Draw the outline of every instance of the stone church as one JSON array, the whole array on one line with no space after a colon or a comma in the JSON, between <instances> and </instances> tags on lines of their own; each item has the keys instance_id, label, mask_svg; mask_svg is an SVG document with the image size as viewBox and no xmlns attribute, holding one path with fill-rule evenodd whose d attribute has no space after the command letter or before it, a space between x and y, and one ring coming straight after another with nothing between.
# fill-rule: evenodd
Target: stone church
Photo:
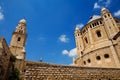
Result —
<instances>
[{"instance_id":1,"label":"stone church","mask_svg":"<svg viewBox=\"0 0 120 80\"><path fill-rule=\"evenodd\" d=\"M76 66L80 66L99 67L109 67L120 68L120 36L119 38L120 32L120 19L113 17L109 10L105 9L107 8L102 8L101 12L101 16L93 16L89 21L81 30L77 27L76 27L75 31L75 35L76 45L78 56L74 61L74 63Z\"/></svg>"},{"instance_id":2,"label":"stone church","mask_svg":"<svg viewBox=\"0 0 120 80\"><path fill-rule=\"evenodd\" d=\"M14 32L13 32L9 48L4 38L0 38L0 80L9 80L10 71L11 67L11 55L13 55L15 56L17 60L15 61L14 65L20 72L20 76L22 80L119 80L120 78L120 19L116 18L114 18L110 12L110 11L105 8L104 7L101 11L101 16L94 18L96 16L93 16L90 20L81 30L77 27L76 26L75 33L76 46L78 55L77 57L74 61L74 66L69 66L53 64L41 62L26 61L25 59L26 55L25 46L27 36L26 29L27 24L25 19L20 20Z\"/></svg>"}]
</instances>

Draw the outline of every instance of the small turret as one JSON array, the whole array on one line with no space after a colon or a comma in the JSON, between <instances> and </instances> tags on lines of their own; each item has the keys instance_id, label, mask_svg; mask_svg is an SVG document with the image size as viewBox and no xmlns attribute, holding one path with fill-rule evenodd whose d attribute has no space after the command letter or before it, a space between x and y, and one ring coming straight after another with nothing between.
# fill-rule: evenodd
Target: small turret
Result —
<instances>
[{"instance_id":1,"label":"small turret","mask_svg":"<svg viewBox=\"0 0 120 80\"><path fill-rule=\"evenodd\" d=\"M81 35L80 30L78 26L76 26L75 31L75 35L76 37L80 35L80 33Z\"/></svg>"},{"instance_id":2,"label":"small turret","mask_svg":"<svg viewBox=\"0 0 120 80\"><path fill-rule=\"evenodd\" d=\"M109 10L104 7L101 9L102 14L107 13L109 13Z\"/></svg>"},{"instance_id":3,"label":"small turret","mask_svg":"<svg viewBox=\"0 0 120 80\"><path fill-rule=\"evenodd\" d=\"M109 38L113 38L114 35L118 33L117 32L119 31L117 24L114 19L112 15L109 10L105 9L107 8L102 8L101 11L101 16L103 20L105 27L106 30Z\"/></svg>"},{"instance_id":4,"label":"small turret","mask_svg":"<svg viewBox=\"0 0 120 80\"><path fill-rule=\"evenodd\" d=\"M76 25L75 32L75 38L77 51L78 56L81 56L81 50L85 49L84 48L83 41L80 29L78 25Z\"/></svg>"}]
</instances>

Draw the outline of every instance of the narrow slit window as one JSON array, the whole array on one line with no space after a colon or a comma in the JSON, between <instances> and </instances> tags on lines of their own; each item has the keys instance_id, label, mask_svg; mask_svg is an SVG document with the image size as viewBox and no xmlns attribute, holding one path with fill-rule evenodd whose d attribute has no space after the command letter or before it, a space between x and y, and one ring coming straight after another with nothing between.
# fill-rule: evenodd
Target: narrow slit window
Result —
<instances>
[{"instance_id":1,"label":"narrow slit window","mask_svg":"<svg viewBox=\"0 0 120 80\"><path fill-rule=\"evenodd\" d=\"M94 27L94 24L91 25Z\"/></svg>"},{"instance_id":2,"label":"narrow slit window","mask_svg":"<svg viewBox=\"0 0 120 80\"><path fill-rule=\"evenodd\" d=\"M88 43L88 40L86 36L85 38L85 42Z\"/></svg>"},{"instance_id":3,"label":"narrow slit window","mask_svg":"<svg viewBox=\"0 0 120 80\"><path fill-rule=\"evenodd\" d=\"M91 24L90 27L91 28L92 28Z\"/></svg>"},{"instance_id":4,"label":"narrow slit window","mask_svg":"<svg viewBox=\"0 0 120 80\"><path fill-rule=\"evenodd\" d=\"M96 26L96 23L93 24Z\"/></svg>"},{"instance_id":5,"label":"narrow slit window","mask_svg":"<svg viewBox=\"0 0 120 80\"><path fill-rule=\"evenodd\" d=\"M86 65L86 61L82 62L85 64L83 65Z\"/></svg>"},{"instance_id":6,"label":"narrow slit window","mask_svg":"<svg viewBox=\"0 0 120 80\"><path fill-rule=\"evenodd\" d=\"M98 25L99 25L98 21L97 24Z\"/></svg>"},{"instance_id":7,"label":"narrow slit window","mask_svg":"<svg viewBox=\"0 0 120 80\"><path fill-rule=\"evenodd\" d=\"M83 55L83 52L81 50L81 55Z\"/></svg>"},{"instance_id":8,"label":"narrow slit window","mask_svg":"<svg viewBox=\"0 0 120 80\"><path fill-rule=\"evenodd\" d=\"M100 24L102 24L102 21L100 21Z\"/></svg>"}]
</instances>

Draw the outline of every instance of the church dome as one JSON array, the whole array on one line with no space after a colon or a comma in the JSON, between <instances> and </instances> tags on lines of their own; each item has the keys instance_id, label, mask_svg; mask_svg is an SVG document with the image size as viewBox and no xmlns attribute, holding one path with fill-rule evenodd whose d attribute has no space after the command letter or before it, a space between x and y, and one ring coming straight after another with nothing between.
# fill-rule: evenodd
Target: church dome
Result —
<instances>
[{"instance_id":1,"label":"church dome","mask_svg":"<svg viewBox=\"0 0 120 80\"><path fill-rule=\"evenodd\" d=\"M88 22L88 23L100 18L102 17L98 15L93 15Z\"/></svg>"}]
</instances>

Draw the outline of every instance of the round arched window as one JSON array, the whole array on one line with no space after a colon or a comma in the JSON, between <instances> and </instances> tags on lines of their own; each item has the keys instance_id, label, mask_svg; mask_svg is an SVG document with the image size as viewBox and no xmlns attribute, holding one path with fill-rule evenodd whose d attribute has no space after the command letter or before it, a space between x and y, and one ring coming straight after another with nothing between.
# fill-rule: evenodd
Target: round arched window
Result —
<instances>
[{"instance_id":1,"label":"round arched window","mask_svg":"<svg viewBox=\"0 0 120 80\"><path fill-rule=\"evenodd\" d=\"M100 56L96 56L97 61L98 60L101 60L101 57Z\"/></svg>"},{"instance_id":2,"label":"round arched window","mask_svg":"<svg viewBox=\"0 0 120 80\"><path fill-rule=\"evenodd\" d=\"M109 54L104 54L105 59L106 58L109 58Z\"/></svg>"}]
</instances>

